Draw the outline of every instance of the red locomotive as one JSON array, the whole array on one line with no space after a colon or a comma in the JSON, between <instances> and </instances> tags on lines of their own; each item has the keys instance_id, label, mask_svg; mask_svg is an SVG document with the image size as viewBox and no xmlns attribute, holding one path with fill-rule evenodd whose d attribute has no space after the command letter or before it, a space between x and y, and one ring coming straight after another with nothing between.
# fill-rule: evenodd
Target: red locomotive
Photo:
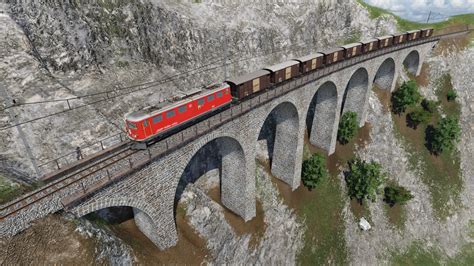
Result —
<instances>
[{"instance_id":1,"label":"red locomotive","mask_svg":"<svg viewBox=\"0 0 474 266\"><path fill-rule=\"evenodd\" d=\"M169 131L189 122L194 119L228 105L232 102L232 97L229 84L224 83L223 84L211 86L203 90L199 89L175 97L176 102L164 102L159 106L151 108L149 107L143 109L143 110L130 113L125 116L125 120L129 138L136 141L145 141Z\"/></svg>"},{"instance_id":2,"label":"red locomotive","mask_svg":"<svg viewBox=\"0 0 474 266\"><path fill-rule=\"evenodd\" d=\"M126 115L125 120L129 138L146 145L146 141L170 132L175 129L179 129L184 125L194 123L196 118L203 116L231 104L233 100L240 101L245 100L273 87L299 76L307 74L314 71L318 71L335 63L388 47L395 46L422 38L432 37L433 29L423 29L385 36L347 45L296 59L262 69L228 80L221 84L212 86L202 90L196 90L176 97L174 102L165 102L157 107L150 107Z\"/></svg>"}]
</instances>

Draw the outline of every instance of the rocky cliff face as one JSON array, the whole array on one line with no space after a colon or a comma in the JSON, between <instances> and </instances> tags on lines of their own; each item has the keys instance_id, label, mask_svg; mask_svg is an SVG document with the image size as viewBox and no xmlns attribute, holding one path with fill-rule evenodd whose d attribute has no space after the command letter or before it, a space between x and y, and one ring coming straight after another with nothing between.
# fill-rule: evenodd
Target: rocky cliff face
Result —
<instances>
[{"instance_id":1,"label":"rocky cliff face","mask_svg":"<svg viewBox=\"0 0 474 266\"><path fill-rule=\"evenodd\" d=\"M27 102L52 99L61 99L130 86L193 69L198 69L171 82L154 86L145 90L23 126L35 158L40 163L118 132L122 126L121 119L125 113L141 107L155 104L160 100L168 97L176 90L185 90L224 79L223 60L226 49L229 58L227 70L229 76L241 74L297 56L305 55L330 46L365 37L373 36L376 31L376 24L368 18L368 12L353 1L298 1L286 3L255 3L251 1L237 1L230 3L215 1L144 1L106 0L86 4L80 1L12 1L1 5L2 32L1 44L4 61L0 62L0 73L5 87L9 95L18 102ZM67 109L67 104L57 103L22 106L0 112L0 121L2 126ZM23 162L25 172L31 174L32 170L26 158L23 143L18 141L17 130L13 129L4 131L6 136L0 144L2 161L7 166L19 161ZM379 34L395 31L395 22L384 18L377 28ZM71 104L78 105L97 100L91 97L76 100ZM1 106L9 106L12 102L3 102Z\"/></svg>"}]
</instances>

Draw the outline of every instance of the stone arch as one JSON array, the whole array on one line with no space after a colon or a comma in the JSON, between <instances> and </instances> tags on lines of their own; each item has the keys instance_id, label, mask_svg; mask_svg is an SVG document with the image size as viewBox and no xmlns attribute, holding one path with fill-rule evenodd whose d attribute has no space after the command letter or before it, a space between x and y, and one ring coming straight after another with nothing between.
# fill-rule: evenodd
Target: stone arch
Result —
<instances>
[{"instance_id":1,"label":"stone arch","mask_svg":"<svg viewBox=\"0 0 474 266\"><path fill-rule=\"evenodd\" d=\"M383 61L383 62L379 67L374 78L373 83L378 85L381 89L392 91L394 87L395 83L395 79L396 67L395 62L392 58L388 58Z\"/></svg>"},{"instance_id":2,"label":"stone arch","mask_svg":"<svg viewBox=\"0 0 474 266\"><path fill-rule=\"evenodd\" d=\"M420 55L417 50L413 50L406 56L403 62L404 67L408 70L407 71L413 75L417 75L420 65Z\"/></svg>"},{"instance_id":3,"label":"stone arch","mask_svg":"<svg viewBox=\"0 0 474 266\"><path fill-rule=\"evenodd\" d=\"M157 226L158 218L158 212L150 205L144 201L137 198L115 197L107 197L92 201L74 208L71 212L77 216L81 217L96 211L112 207L131 207L133 210L135 223L141 232L145 234L152 242L162 250L174 245L176 242L176 232L174 227L161 226Z\"/></svg>"},{"instance_id":4,"label":"stone arch","mask_svg":"<svg viewBox=\"0 0 474 266\"><path fill-rule=\"evenodd\" d=\"M357 118L360 127L364 124L364 114L366 103L367 98L369 90L369 84L368 73L366 69L362 67L355 71L352 75L345 89L342 106L341 114L345 112L351 111L357 113Z\"/></svg>"},{"instance_id":5,"label":"stone arch","mask_svg":"<svg viewBox=\"0 0 474 266\"><path fill-rule=\"evenodd\" d=\"M307 111L306 123L308 130L310 142L314 145L325 150L330 154L335 143L335 134L337 134L337 127L336 123L337 113L337 87L333 82L327 81L319 87L312 99Z\"/></svg>"},{"instance_id":6,"label":"stone arch","mask_svg":"<svg viewBox=\"0 0 474 266\"><path fill-rule=\"evenodd\" d=\"M226 136L221 136L205 141L197 146L192 156L188 161L181 175L176 188L174 201L174 209L176 214L177 204L188 184L194 183L204 175L213 170L217 171L219 177L219 181L221 200L222 204L235 213L239 215L245 220L252 219L246 211L245 206L252 203L246 202L249 197L244 194L248 191L247 176L247 164L244 150L239 141L232 137Z\"/></svg>"},{"instance_id":7,"label":"stone arch","mask_svg":"<svg viewBox=\"0 0 474 266\"><path fill-rule=\"evenodd\" d=\"M263 148L264 152L267 152L272 174L288 184L294 189L299 186L298 169L299 159L298 152L300 124L298 111L295 105L289 102L283 102L274 107L265 117L261 125L257 141L258 145Z\"/></svg>"}]
</instances>

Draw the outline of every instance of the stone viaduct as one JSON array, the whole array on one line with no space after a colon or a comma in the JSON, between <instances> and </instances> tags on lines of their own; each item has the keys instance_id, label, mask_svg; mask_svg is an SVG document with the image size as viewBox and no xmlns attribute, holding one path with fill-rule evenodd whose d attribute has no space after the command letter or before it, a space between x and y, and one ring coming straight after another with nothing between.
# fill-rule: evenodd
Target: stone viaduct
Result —
<instances>
[{"instance_id":1,"label":"stone viaduct","mask_svg":"<svg viewBox=\"0 0 474 266\"><path fill-rule=\"evenodd\" d=\"M307 129L311 143L331 154L335 151L337 130L340 114L347 111L354 111L358 114L359 126L364 125L366 119L370 92L374 83L387 90L393 91L398 76L404 67L415 76L420 73L422 63L437 41L428 42L387 53L345 68L316 80L256 108L176 150L156 159L141 169L98 191L93 195L72 206L68 211L80 217L101 209L118 206L133 207L135 220L139 229L161 249L173 246L177 241L177 229L175 223L176 203L187 184L196 180L208 170L218 168L220 173L221 203L246 221L250 220L256 215L255 182L257 147L259 142L266 142L271 165L272 174L286 183L294 190L300 185L300 180L303 151L304 134ZM0 222L0 230L26 223L20 220L26 215L21 213ZM54 212L58 207L44 207L43 212ZM216 158L217 165L208 163L210 158ZM13 234L9 232L0 235Z\"/></svg>"}]
</instances>

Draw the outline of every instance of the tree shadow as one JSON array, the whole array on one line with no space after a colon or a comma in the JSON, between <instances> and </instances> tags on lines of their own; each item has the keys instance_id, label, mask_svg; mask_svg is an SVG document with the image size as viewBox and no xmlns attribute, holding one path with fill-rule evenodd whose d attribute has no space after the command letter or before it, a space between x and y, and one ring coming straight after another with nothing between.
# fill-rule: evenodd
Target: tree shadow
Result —
<instances>
[{"instance_id":1,"label":"tree shadow","mask_svg":"<svg viewBox=\"0 0 474 266\"><path fill-rule=\"evenodd\" d=\"M417 128L420 123L417 122L412 119L410 115L406 115L406 126L415 130L417 129Z\"/></svg>"},{"instance_id":2,"label":"tree shadow","mask_svg":"<svg viewBox=\"0 0 474 266\"><path fill-rule=\"evenodd\" d=\"M437 151L434 150L433 145L435 130L434 126L430 125L428 125L425 131L425 147L429 150L430 154L435 155L439 155Z\"/></svg>"}]
</instances>

